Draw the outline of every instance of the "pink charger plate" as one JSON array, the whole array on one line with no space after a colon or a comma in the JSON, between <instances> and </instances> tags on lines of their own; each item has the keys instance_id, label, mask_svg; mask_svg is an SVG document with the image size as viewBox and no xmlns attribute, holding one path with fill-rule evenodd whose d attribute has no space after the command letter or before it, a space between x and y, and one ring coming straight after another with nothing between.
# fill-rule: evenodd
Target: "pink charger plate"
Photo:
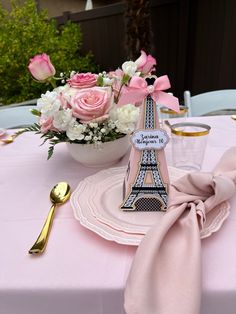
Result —
<instances>
[{"instance_id":1,"label":"pink charger plate","mask_svg":"<svg viewBox=\"0 0 236 314\"><path fill-rule=\"evenodd\" d=\"M117 168L112 168L101 171L81 181L76 189L72 194L71 199L71 203L74 212L75 218L79 220L82 225L108 240L111 240L123 244L134 245L138 245L149 229L160 220L165 213L161 212L123 212L119 207L123 199L123 183L126 167L121 167ZM214 215L209 215L206 223L201 231L201 237L204 238L219 230L223 222L229 214L229 210L230 206L228 202L224 202L214 209ZM188 172L172 167L168 167L171 183Z\"/></svg>"}]
</instances>

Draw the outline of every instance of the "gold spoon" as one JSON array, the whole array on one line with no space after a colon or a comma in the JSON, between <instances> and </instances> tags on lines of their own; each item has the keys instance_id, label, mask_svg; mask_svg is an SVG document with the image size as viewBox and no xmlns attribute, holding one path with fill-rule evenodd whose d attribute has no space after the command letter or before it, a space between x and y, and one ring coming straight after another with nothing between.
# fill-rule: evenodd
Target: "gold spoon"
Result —
<instances>
[{"instance_id":1,"label":"gold spoon","mask_svg":"<svg viewBox=\"0 0 236 314\"><path fill-rule=\"evenodd\" d=\"M65 182L61 182L59 183L53 187L50 193L50 199L52 203L52 205L45 222L40 234L39 235L36 241L32 247L29 251L29 254L40 254L44 252L47 243L53 220L56 206L64 203L69 199L71 192L71 190L69 184Z\"/></svg>"},{"instance_id":2,"label":"gold spoon","mask_svg":"<svg viewBox=\"0 0 236 314\"><path fill-rule=\"evenodd\" d=\"M5 139L1 139L0 141L4 143L4 144L8 144L13 142L16 136L12 136L14 135L10 136L9 137Z\"/></svg>"},{"instance_id":3,"label":"gold spoon","mask_svg":"<svg viewBox=\"0 0 236 314\"><path fill-rule=\"evenodd\" d=\"M25 129L21 129L23 130L20 130L8 137L9 138L4 139L0 139L0 141L4 143L4 144L8 144L13 142L15 138L24 132L25 132Z\"/></svg>"},{"instance_id":4,"label":"gold spoon","mask_svg":"<svg viewBox=\"0 0 236 314\"><path fill-rule=\"evenodd\" d=\"M231 115L231 118L234 120L236 120L236 115Z\"/></svg>"}]
</instances>

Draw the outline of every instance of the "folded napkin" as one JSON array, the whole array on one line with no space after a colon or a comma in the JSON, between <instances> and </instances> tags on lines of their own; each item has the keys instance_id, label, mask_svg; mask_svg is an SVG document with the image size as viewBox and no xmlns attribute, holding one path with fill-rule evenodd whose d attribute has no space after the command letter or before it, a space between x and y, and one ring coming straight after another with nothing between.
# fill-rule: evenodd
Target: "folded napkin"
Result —
<instances>
[{"instance_id":1,"label":"folded napkin","mask_svg":"<svg viewBox=\"0 0 236 314\"><path fill-rule=\"evenodd\" d=\"M233 147L224 154L212 173L197 172L188 174L178 180L170 186L168 210L158 225L151 228L142 241L137 250L126 285L125 296L125 309L127 314L200 314L201 292L201 246L200 231L204 224L207 220L209 211L212 215L216 206L232 197L236 191L236 147Z\"/></svg>"}]
</instances>

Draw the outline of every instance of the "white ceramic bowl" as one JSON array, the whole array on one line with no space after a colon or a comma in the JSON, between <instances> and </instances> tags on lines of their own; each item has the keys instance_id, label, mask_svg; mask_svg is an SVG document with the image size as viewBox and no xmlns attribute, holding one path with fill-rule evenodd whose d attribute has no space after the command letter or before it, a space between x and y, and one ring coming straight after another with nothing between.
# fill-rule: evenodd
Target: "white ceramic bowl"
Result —
<instances>
[{"instance_id":1,"label":"white ceramic bowl","mask_svg":"<svg viewBox=\"0 0 236 314\"><path fill-rule=\"evenodd\" d=\"M131 136L127 135L123 137L114 141L106 142L101 144L101 147L97 148L94 144L82 144L66 143L69 152L73 159L77 161L86 166L92 167L96 167L109 166L115 163L124 156L127 152L130 146L130 137Z\"/></svg>"}]
</instances>

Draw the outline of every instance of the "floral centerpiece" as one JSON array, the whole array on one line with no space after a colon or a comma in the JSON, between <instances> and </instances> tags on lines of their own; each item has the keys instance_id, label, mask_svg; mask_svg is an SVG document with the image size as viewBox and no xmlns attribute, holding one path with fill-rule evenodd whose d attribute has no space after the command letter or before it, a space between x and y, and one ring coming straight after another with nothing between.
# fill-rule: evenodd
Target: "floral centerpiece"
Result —
<instances>
[{"instance_id":1,"label":"floral centerpiece","mask_svg":"<svg viewBox=\"0 0 236 314\"><path fill-rule=\"evenodd\" d=\"M28 68L34 79L41 83L51 83L53 89L41 95L37 102L37 109L33 109L31 112L39 117L39 122L26 129L26 131L34 131L42 135L44 142L49 141L48 160L52 155L56 144L63 142L86 144L93 144L99 147L103 142L113 141L133 132L139 115L139 109L136 103L135 97L129 100L127 90L133 86L135 91L137 83L141 85L145 83L144 77L148 74L155 70L156 61L151 55L147 55L143 50L140 56L136 61L127 61L123 63L121 68L111 72L93 73L78 73L74 70L69 73L60 73L59 77L56 77L56 71L47 54L37 55L30 60Z\"/></svg>"}]
</instances>

